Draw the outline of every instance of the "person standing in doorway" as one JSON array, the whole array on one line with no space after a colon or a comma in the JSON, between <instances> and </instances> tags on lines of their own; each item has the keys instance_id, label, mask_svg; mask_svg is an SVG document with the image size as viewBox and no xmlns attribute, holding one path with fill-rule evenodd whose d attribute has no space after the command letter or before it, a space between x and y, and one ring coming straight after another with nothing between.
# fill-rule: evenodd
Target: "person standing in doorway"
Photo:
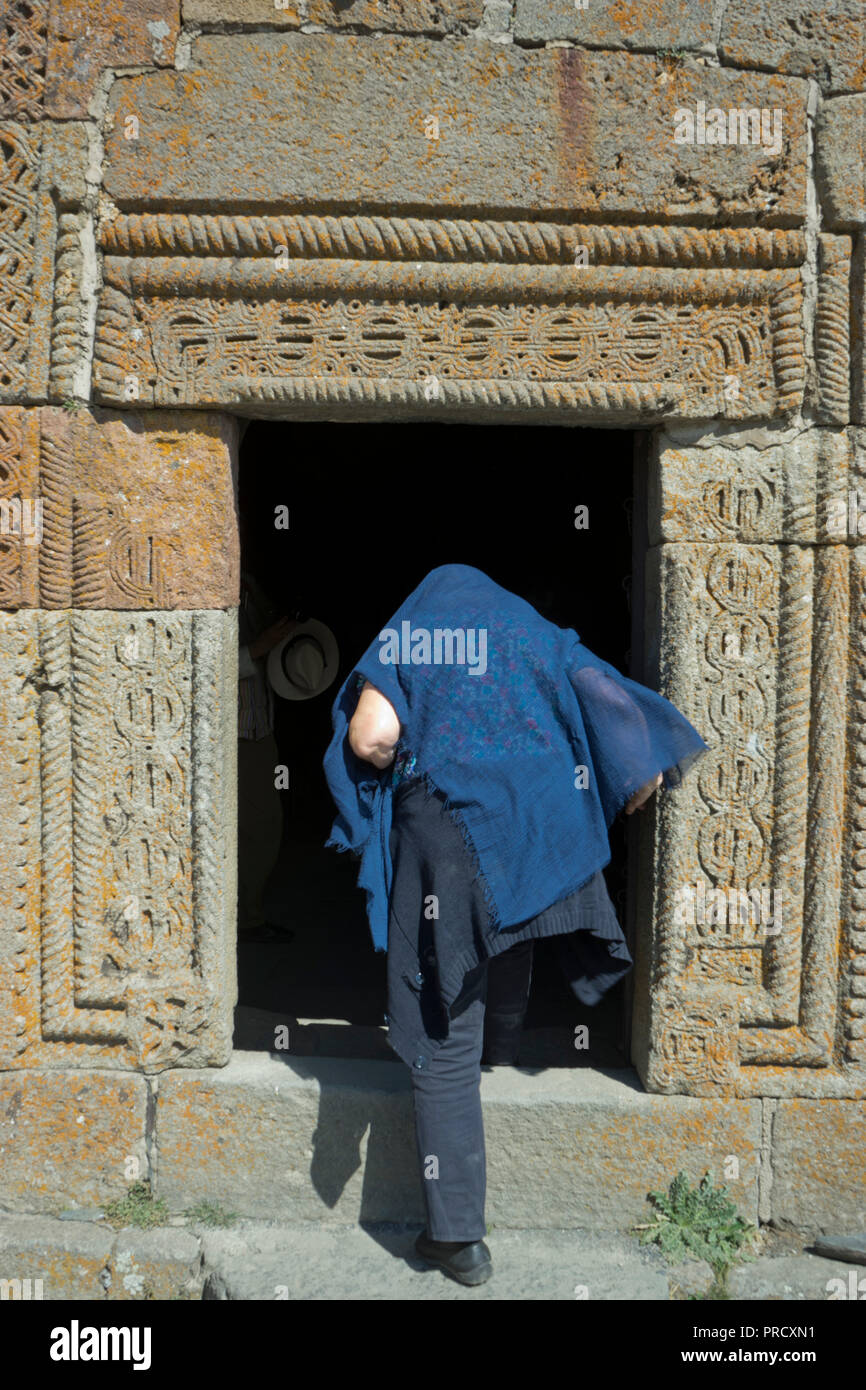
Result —
<instances>
[{"instance_id":1,"label":"person standing in doorway","mask_svg":"<svg viewBox=\"0 0 866 1390\"><path fill-rule=\"evenodd\" d=\"M661 695L625 677L586 648L574 630L559 627L474 567L455 564L435 568L403 603L343 683L333 708L333 736L323 766L338 813L327 844L360 855L359 884L365 891L374 948L387 951L388 1043L411 1069L417 1146L428 1220L414 1247L420 1256L469 1286L485 1282L493 1271L485 1224L486 1162L480 1093L481 1060L513 1061L528 995L532 941L554 936L571 989L582 1004L592 1005L631 968L631 958L601 873L610 858L608 832L616 814L640 808L660 785L675 787L708 746L686 718Z\"/></svg>"}]
</instances>

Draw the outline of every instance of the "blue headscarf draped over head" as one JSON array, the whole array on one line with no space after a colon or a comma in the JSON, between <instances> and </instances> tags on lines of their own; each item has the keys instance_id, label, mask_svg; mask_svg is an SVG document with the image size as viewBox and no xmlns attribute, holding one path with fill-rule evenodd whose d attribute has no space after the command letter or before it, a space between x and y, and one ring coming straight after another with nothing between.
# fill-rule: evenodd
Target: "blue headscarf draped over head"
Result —
<instances>
[{"instance_id":1,"label":"blue headscarf draped over head","mask_svg":"<svg viewBox=\"0 0 866 1390\"><path fill-rule=\"evenodd\" d=\"M433 569L396 612L341 687L333 707L333 737L324 759L324 770L338 811L327 845L361 854L358 884L366 890L369 921L376 950L386 949L390 880L391 775L354 755L346 735L365 678L387 697L402 724L399 748L416 756L415 771L441 791L473 857L495 927L522 924L575 891L610 861L607 828L634 792L663 773L665 786L673 787L708 746L686 718L661 695L625 677L586 648L574 630L560 628L474 567L454 564Z\"/></svg>"}]
</instances>

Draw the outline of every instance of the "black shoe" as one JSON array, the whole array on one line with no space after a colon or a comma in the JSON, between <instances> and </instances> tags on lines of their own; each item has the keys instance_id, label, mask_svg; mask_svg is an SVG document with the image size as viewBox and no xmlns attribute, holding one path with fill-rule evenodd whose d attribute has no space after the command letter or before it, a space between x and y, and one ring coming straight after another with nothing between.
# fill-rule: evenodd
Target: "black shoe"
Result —
<instances>
[{"instance_id":1,"label":"black shoe","mask_svg":"<svg viewBox=\"0 0 866 1390\"><path fill-rule=\"evenodd\" d=\"M416 1239L415 1248L418 1255L427 1262L443 1268L457 1280L466 1285L479 1285L487 1281L493 1272L490 1250L482 1239L472 1242L436 1241L429 1238L426 1230Z\"/></svg>"}]
</instances>

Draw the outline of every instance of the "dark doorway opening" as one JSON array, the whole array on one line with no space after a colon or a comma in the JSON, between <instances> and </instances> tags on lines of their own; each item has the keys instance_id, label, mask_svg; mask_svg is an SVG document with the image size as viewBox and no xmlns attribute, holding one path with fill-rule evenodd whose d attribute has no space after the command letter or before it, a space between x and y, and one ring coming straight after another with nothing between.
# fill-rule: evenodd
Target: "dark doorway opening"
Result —
<instances>
[{"instance_id":1,"label":"dark doorway opening","mask_svg":"<svg viewBox=\"0 0 866 1390\"><path fill-rule=\"evenodd\" d=\"M339 642L341 671L329 691L309 701L274 700L274 731L281 763L289 768L289 789L281 792L284 840L266 896L268 918L295 931L291 941L244 941L239 947L239 988L235 1048L275 1050L275 1027L288 1025L292 1053L396 1058L384 1039L385 956L373 951L354 857L323 848L335 813L320 764L331 735L330 710L340 684L407 593L436 565L452 562L476 565L558 624L575 628L588 647L625 673L639 675L632 661L631 575L642 565L642 538L633 536L635 436L627 432L501 426L292 424L255 420L247 426L240 449L239 508L242 518L242 561L284 613L298 610L327 624ZM537 942L521 1066L628 1066L628 977L593 1010L577 1004L559 970L549 942ZM619 817L611 833L612 859L604 874L633 955L627 901L628 823ZM576 1050L573 1037L578 1024L588 1025L589 1049ZM588 526L575 526L577 507L587 508ZM275 526L279 508L288 508L288 528Z\"/></svg>"}]
</instances>

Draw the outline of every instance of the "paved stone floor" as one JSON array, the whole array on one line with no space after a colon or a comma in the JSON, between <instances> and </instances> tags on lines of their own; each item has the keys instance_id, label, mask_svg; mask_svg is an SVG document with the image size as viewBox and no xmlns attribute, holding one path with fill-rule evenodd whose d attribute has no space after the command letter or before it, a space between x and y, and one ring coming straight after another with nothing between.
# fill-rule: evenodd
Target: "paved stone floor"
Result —
<instances>
[{"instance_id":1,"label":"paved stone floor","mask_svg":"<svg viewBox=\"0 0 866 1390\"><path fill-rule=\"evenodd\" d=\"M418 1228L380 1227L310 1227L262 1228L208 1233L202 1240L208 1274L203 1297L230 1299L463 1300L514 1300L669 1301L705 1291L712 1277L704 1262L691 1261L669 1269L657 1251L639 1247L636 1241L619 1235L598 1235L574 1231L492 1230L487 1241L494 1261L494 1276L477 1289L462 1286L441 1271L424 1266L412 1249ZM732 1296L740 1300L827 1300L827 1280L841 1278L848 1282L849 1266L810 1255L795 1239L738 1270L731 1279Z\"/></svg>"},{"instance_id":2,"label":"paved stone floor","mask_svg":"<svg viewBox=\"0 0 866 1390\"><path fill-rule=\"evenodd\" d=\"M413 1251L419 1226L378 1225L273 1224L244 1220L222 1230L176 1217L167 1228L113 1230L93 1211L80 1211L76 1220L0 1214L0 1261L6 1279L44 1279L44 1300L83 1300L376 1301L380 1300L637 1301L678 1301L705 1294L712 1276L703 1261L689 1261L669 1268L656 1248L641 1248L633 1237L575 1230L490 1229L487 1240L494 1261L494 1277L478 1288L463 1287L438 1269L426 1267ZM799 1236L764 1231L756 1261L740 1266L731 1276L731 1297L748 1301L828 1301L834 1288L848 1298L863 1280L860 1298L866 1290L866 1267L815 1256Z\"/></svg>"}]
</instances>

